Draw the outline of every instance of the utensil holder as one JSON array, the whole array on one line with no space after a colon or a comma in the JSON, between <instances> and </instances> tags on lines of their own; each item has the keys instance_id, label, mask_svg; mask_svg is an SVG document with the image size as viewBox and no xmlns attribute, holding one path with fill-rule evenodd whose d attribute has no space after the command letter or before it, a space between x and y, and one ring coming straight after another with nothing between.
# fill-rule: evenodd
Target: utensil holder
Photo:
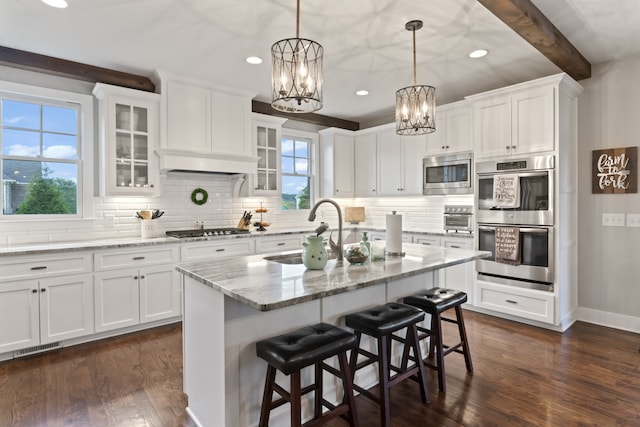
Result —
<instances>
[{"instance_id":1,"label":"utensil holder","mask_svg":"<svg viewBox=\"0 0 640 427\"><path fill-rule=\"evenodd\" d=\"M156 221L150 219L148 220L144 220L144 219L140 221L141 223L141 238L144 238L143 239L156 237L157 228L156 223Z\"/></svg>"}]
</instances>

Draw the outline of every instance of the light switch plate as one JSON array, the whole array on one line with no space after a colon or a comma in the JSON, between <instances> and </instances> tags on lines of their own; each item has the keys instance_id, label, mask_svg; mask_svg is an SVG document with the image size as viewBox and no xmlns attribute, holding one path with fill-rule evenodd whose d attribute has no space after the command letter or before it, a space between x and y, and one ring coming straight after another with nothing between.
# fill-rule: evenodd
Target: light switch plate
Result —
<instances>
[{"instance_id":1,"label":"light switch plate","mask_svg":"<svg viewBox=\"0 0 640 427\"><path fill-rule=\"evenodd\" d=\"M602 225L604 226L625 227L625 214L603 213L602 216Z\"/></svg>"}]
</instances>

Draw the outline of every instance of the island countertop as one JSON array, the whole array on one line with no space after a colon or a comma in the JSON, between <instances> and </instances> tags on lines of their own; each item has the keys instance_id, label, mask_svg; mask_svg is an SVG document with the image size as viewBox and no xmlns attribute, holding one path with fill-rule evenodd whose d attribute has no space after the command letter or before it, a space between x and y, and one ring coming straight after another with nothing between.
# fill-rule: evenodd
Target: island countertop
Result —
<instances>
[{"instance_id":1,"label":"island countertop","mask_svg":"<svg viewBox=\"0 0 640 427\"><path fill-rule=\"evenodd\" d=\"M256 255L220 260L205 260L177 265L176 269L183 274L236 300L261 311L268 311L290 306L317 299L435 270L490 256L491 252L403 243L403 249L407 255L400 257L388 257L383 261L368 262L362 265L351 265L346 261L329 260L323 270L308 270L301 264L283 264L265 259L265 255Z\"/></svg>"}]
</instances>

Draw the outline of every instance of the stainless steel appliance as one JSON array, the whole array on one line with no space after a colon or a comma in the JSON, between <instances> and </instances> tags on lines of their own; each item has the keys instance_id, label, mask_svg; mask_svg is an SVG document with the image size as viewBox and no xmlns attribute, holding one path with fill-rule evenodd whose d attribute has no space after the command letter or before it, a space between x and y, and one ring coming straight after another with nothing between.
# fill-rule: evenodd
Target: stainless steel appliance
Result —
<instances>
[{"instance_id":1,"label":"stainless steel appliance","mask_svg":"<svg viewBox=\"0 0 640 427\"><path fill-rule=\"evenodd\" d=\"M453 231L457 232L462 231L471 233L473 230L473 206L467 206L445 205L444 208L444 231Z\"/></svg>"},{"instance_id":2,"label":"stainless steel appliance","mask_svg":"<svg viewBox=\"0 0 640 427\"><path fill-rule=\"evenodd\" d=\"M213 228L209 229L196 229L186 230L166 231L166 236L171 237L182 238L205 237L210 237L230 235L241 234L248 234L249 230L234 228Z\"/></svg>"},{"instance_id":3,"label":"stainless steel appliance","mask_svg":"<svg viewBox=\"0 0 640 427\"><path fill-rule=\"evenodd\" d=\"M427 195L438 194L471 194L473 191L473 174L472 170L473 164L473 153L463 153L450 155L427 157L423 159L423 194Z\"/></svg>"},{"instance_id":4,"label":"stainless steel appliance","mask_svg":"<svg viewBox=\"0 0 640 427\"><path fill-rule=\"evenodd\" d=\"M477 207L476 218L477 223L554 225L554 156L546 155L510 160L497 160L480 162L476 164L476 171L477 177L475 198ZM502 208L497 206L494 195L494 179L497 175L516 176L519 183L519 206Z\"/></svg>"},{"instance_id":5,"label":"stainless steel appliance","mask_svg":"<svg viewBox=\"0 0 640 427\"><path fill-rule=\"evenodd\" d=\"M481 259L476 261L476 269L478 273L478 279L496 283L502 283L517 286L549 291L553 291L554 273L553 261L554 257L554 231L553 226L539 226L525 225L519 226L519 263L515 265L496 261L496 240L495 236L496 228L506 224L478 224L477 233L478 250L490 251L492 254L490 258Z\"/></svg>"}]
</instances>

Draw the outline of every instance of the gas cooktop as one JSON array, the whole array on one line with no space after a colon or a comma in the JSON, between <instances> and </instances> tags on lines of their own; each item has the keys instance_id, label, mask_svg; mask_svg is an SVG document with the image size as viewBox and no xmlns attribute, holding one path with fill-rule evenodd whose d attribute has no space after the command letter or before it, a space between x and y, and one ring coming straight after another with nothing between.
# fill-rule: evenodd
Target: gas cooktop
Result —
<instances>
[{"instance_id":1,"label":"gas cooktop","mask_svg":"<svg viewBox=\"0 0 640 427\"><path fill-rule=\"evenodd\" d=\"M166 231L166 236L180 238L207 237L230 235L243 234L248 234L249 230L240 229L236 228L212 228L210 229L180 230L172 231Z\"/></svg>"}]
</instances>

